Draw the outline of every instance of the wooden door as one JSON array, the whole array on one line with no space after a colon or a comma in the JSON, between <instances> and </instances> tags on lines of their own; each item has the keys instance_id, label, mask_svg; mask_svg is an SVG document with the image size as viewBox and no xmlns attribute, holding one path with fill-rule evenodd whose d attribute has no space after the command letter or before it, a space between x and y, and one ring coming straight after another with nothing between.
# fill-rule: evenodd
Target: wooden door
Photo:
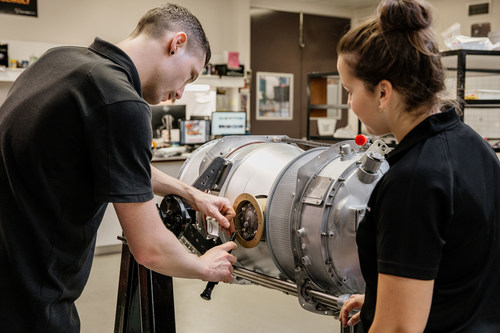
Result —
<instances>
[{"instance_id":1,"label":"wooden door","mask_svg":"<svg viewBox=\"0 0 500 333\"><path fill-rule=\"evenodd\" d=\"M301 138L306 136L307 98L307 74L313 72L335 72L337 59L336 48L339 39L348 28L351 20L341 18L304 14L276 11L261 9L253 9L251 13L251 67L252 71L250 108L251 112L250 134L284 134L294 138ZM293 74L293 120L256 120L256 72L265 72L288 73Z\"/></svg>"}]
</instances>

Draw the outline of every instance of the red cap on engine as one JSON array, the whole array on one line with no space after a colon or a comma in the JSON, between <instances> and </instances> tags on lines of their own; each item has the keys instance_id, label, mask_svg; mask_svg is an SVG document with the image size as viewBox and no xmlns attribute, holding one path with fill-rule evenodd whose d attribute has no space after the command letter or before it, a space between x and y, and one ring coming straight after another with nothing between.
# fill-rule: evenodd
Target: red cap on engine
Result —
<instances>
[{"instance_id":1,"label":"red cap on engine","mask_svg":"<svg viewBox=\"0 0 500 333\"><path fill-rule=\"evenodd\" d=\"M360 146L361 146L365 145L368 141L367 137L364 135L360 135L362 134L355 136L355 143Z\"/></svg>"}]
</instances>

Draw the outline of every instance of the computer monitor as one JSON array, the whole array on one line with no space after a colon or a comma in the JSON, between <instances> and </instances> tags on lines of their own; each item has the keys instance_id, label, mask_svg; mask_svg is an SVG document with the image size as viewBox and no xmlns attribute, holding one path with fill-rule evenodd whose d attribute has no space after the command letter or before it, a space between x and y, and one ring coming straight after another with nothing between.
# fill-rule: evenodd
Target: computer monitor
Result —
<instances>
[{"instance_id":1,"label":"computer monitor","mask_svg":"<svg viewBox=\"0 0 500 333\"><path fill-rule=\"evenodd\" d=\"M209 141L210 137L210 120L184 120L180 122L180 145L198 145L203 144Z\"/></svg>"},{"instance_id":2,"label":"computer monitor","mask_svg":"<svg viewBox=\"0 0 500 333\"><path fill-rule=\"evenodd\" d=\"M246 111L218 111L212 112L211 123L211 134L216 136L233 135L242 135L246 134Z\"/></svg>"},{"instance_id":3,"label":"computer monitor","mask_svg":"<svg viewBox=\"0 0 500 333\"><path fill-rule=\"evenodd\" d=\"M157 105L151 106L152 117L151 120L153 132L153 137L157 138L161 136L161 131L164 129L179 129L180 121L186 119L186 105L178 104L180 105L173 104L171 105Z\"/></svg>"},{"instance_id":4,"label":"computer monitor","mask_svg":"<svg viewBox=\"0 0 500 333\"><path fill-rule=\"evenodd\" d=\"M191 115L190 118L190 120L210 120L210 116L202 115Z\"/></svg>"}]
</instances>

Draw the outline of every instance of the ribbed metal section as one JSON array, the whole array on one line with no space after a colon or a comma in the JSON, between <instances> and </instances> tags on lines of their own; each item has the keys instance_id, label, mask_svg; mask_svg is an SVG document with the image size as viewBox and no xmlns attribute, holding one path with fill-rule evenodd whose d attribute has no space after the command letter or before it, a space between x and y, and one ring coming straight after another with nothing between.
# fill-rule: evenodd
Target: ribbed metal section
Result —
<instances>
[{"instance_id":1,"label":"ribbed metal section","mask_svg":"<svg viewBox=\"0 0 500 333\"><path fill-rule=\"evenodd\" d=\"M297 176L299 168L325 150L325 148L315 148L307 151L298 156L293 160L283 169L271 188L270 195L267 202L266 215L266 231L268 248L274 263L283 274L288 278L294 282L295 276L294 272L295 268L293 252L293 237L295 237L294 230L292 230L293 202L295 197L295 189L297 181Z\"/></svg>"}]
</instances>

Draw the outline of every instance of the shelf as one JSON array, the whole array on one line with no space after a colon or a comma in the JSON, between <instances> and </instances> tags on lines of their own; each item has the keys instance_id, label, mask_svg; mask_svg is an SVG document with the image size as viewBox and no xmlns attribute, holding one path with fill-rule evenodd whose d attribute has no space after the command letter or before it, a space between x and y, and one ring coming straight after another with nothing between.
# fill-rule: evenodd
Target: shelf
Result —
<instances>
[{"instance_id":1,"label":"shelf","mask_svg":"<svg viewBox=\"0 0 500 333\"><path fill-rule=\"evenodd\" d=\"M471 106L481 108L500 108L500 100L471 100L465 99L465 103L466 107Z\"/></svg>"},{"instance_id":2,"label":"shelf","mask_svg":"<svg viewBox=\"0 0 500 333\"><path fill-rule=\"evenodd\" d=\"M466 77L486 78L486 75L491 75L486 79L497 79L500 73L500 51L466 50L454 50L450 51L441 52L443 64L448 71L453 71L456 76L456 94L459 107L462 113L460 118L481 135L489 138L498 137L498 125L500 121L500 99L495 99L498 95L498 90L483 89L477 89L478 97L484 99L465 99L466 95L471 93L472 89L465 90L466 81ZM493 86L492 81L489 81L488 86ZM480 90L484 93L481 97ZM496 85L494 89L499 89ZM498 148L493 149L498 152ZM498 112L495 114L491 112Z\"/></svg>"},{"instance_id":3,"label":"shelf","mask_svg":"<svg viewBox=\"0 0 500 333\"><path fill-rule=\"evenodd\" d=\"M443 65L447 71L455 71L461 74L465 75L465 72L472 74L478 74L482 75L487 74L500 74L500 51L469 50L453 50L441 52L441 57Z\"/></svg>"},{"instance_id":4,"label":"shelf","mask_svg":"<svg viewBox=\"0 0 500 333\"><path fill-rule=\"evenodd\" d=\"M0 82L14 82L22 72L25 69L19 68L8 68L4 70L0 70Z\"/></svg>"},{"instance_id":5,"label":"shelf","mask_svg":"<svg viewBox=\"0 0 500 333\"><path fill-rule=\"evenodd\" d=\"M330 141L349 140L353 138L337 138L333 136L336 127L346 127L348 120L345 116L350 107L346 103L348 99L345 91L342 86L338 73L334 72L326 72L324 73L315 72L307 74L307 122L306 126L307 130L307 138ZM335 122L323 122L320 129L319 119L335 119ZM320 136L319 133L326 134L332 132L331 136ZM361 128L358 120L358 133Z\"/></svg>"},{"instance_id":6,"label":"shelf","mask_svg":"<svg viewBox=\"0 0 500 333\"><path fill-rule=\"evenodd\" d=\"M484 50L479 50L461 49L457 49L459 50L454 50L442 51L441 53L442 57L447 56L457 55L461 54L472 55L499 56L500 54L500 50L490 50L492 51Z\"/></svg>"},{"instance_id":7,"label":"shelf","mask_svg":"<svg viewBox=\"0 0 500 333\"><path fill-rule=\"evenodd\" d=\"M309 108L312 109L349 109L349 105L345 104L316 104L314 105L310 105Z\"/></svg>"},{"instance_id":8,"label":"shelf","mask_svg":"<svg viewBox=\"0 0 500 333\"><path fill-rule=\"evenodd\" d=\"M237 88L243 88L245 85L245 78L242 76L229 76L207 75L202 75L192 84L204 84L216 87Z\"/></svg>"},{"instance_id":9,"label":"shelf","mask_svg":"<svg viewBox=\"0 0 500 333\"><path fill-rule=\"evenodd\" d=\"M493 69L472 68L467 68L466 71L469 72L475 73L494 74L500 74L500 68L499 70ZM455 67L446 67L445 69L448 71L456 71L459 69Z\"/></svg>"},{"instance_id":10,"label":"shelf","mask_svg":"<svg viewBox=\"0 0 500 333\"><path fill-rule=\"evenodd\" d=\"M205 84L216 87L239 88L243 88L245 85L245 81L244 77L228 76L205 75L201 75L194 84ZM14 82L22 72L25 69L19 68L8 68L4 70L0 70L0 82Z\"/></svg>"},{"instance_id":11,"label":"shelf","mask_svg":"<svg viewBox=\"0 0 500 333\"><path fill-rule=\"evenodd\" d=\"M465 96L465 83L466 73L473 72L471 73L489 74L493 75L500 74L500 51L468 50L464 49L441 52L442 63L447 70L456 72L456 78L457 82L456 87L456 95L461 106L459 107L463 110L466 106L473 105L486 105L488 104L494 107L499 104L499 100L464 100Z\"/></svg>"}]
</instances>

